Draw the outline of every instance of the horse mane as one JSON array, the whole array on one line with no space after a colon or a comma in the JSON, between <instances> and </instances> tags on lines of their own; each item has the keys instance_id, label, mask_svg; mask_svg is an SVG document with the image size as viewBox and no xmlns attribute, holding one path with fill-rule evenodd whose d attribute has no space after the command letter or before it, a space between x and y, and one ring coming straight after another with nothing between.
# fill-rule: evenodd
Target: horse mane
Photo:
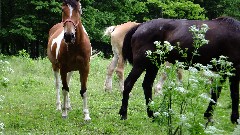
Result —
<instances>
[{"instance_id":1,"label":"horse mane","mask_svg":"<svg viewBox=\"0 0 240 135\"><path fill-rule=\"evenodd\" d=\"M237 20L231 17L219 17L215 19L213 19L219 21L221 23L225 23L229 26L233 28L238 31L240 30L240 22Z\"/></svg>"},{"instance_id":2,"label":"horse mane","mask_svg":"<svg viewBox=\"0 0 240 135\"><path fill-rule=\"evenodd\" d=\"M63 0L64 3L67 4L71 5L73 8L77 8L78 2L77 0Z\"/></svg>"}]
</instances>

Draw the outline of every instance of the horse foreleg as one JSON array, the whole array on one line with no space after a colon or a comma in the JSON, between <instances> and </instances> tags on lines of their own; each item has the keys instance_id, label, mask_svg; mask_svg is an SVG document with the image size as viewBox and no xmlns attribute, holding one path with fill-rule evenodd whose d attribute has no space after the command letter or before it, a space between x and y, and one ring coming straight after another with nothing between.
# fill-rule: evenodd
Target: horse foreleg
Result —
<instances>
[{"instance_id":1,"label":"horse foreleg","mask_svg":"<svg viewBox=\"0 0 240 135\"><path fill-rule=\"evenodd\" d=\"M144 90L144 93L147 107L147 111L148 117L153 117L153 111L151 110L150 109L148 105L149 105L150 100L152 100L152 88L154 80L156 77L158 70L158 68L154 66L155 67L151 67L147 68L146 72L142 86Z\"/></svg>"},{"instance_id":2,"label":"horse foreleg","mask_svg":"<svg viewBox=\"0 0 240 135\"><path fill-rule=\"evenodd\" d=\"M90 115L88 108L87 101L87 81L89 70L89 66L88 66L84 68L84 70L79 71L80 73L80 77L81 87L80 94L83 100L83 106L84 120L86 121L91 120Z\"/></svg>"},{"instance_id":3,"label":"horse foreleg","mask_svg":"<svg viewBox=\"0 0 240 135\"><path fill-rule=\"evenodd\" d=\"M63 100L62 113L62 117L65 118L66 118L68 114L67 110L68 104L67 106L68 102L67 103L68 99L69 89L67 82L67 73L68 72L64 71L64 69L61 69L60 71L62 82L63 87L62 88Z\"/></svg>"},{"instance_id":4,"label":"horse foreleg","mask_svg":"<svg viewBox=\"0 0 240 135\"><path fill-rule=\"evenodd\" d=\"M123 120L127 119L127 110L128 104L129 94L131 91L135 83L140 76L144 70L145 69L142 69L138 67L136 67L134 66L126 79L124 83L124 88L122 101L122 105L120 109L119 113L121 117L121 120Z\"/></svg>"},{"instance_id":5,"label":"horse foreleg","mask_svg":"<svg viewBox=\"0 0 240 135\"><path fill-rule=\"evenodd\" d=\"M114 56L110 64L107 69L107 74L106 79L104 85L105 89L104 87L105 91L111 91L112 89L112 75L117 65L118 57L115 51L113 49L114 55Z\"/></svg>"},{"instance_id":6,"label":"horse foreleg","mask_svg":"<svg viewBox=\"0 0 240 135\"><path fill-rule=\"evenodd\" d=\"M238 123L237 120L238 118L239 120L238 104L239 106L239 76L237 75L232 77L231 77L229 81L230 81L230 89L231 93L232 105L232 110L231 119L232 123Z\"/></svg>"},{"instance_id":7,"label":"horse foreleg","mask_svg":"<svg viewBox=\"0 0 240 135\"><path fill-rule=\"evenodd\" d=\"M70 99L70 95L68 91L67 97L65 98L67 98L66 103L67 101L67 109L69 110L73 109L71 108ZM73 70L71 73L70 71L67 75L67 84L69 87L70 83L71 77L73 73Z\"/></svg>"},{"instance_id":8,"label":"horse foreleg","mask_svg":"<svg viewBox=\"0 0 240 135\"><path fill-rule=\"evenodd\" d=\"M118 76L119 82L119 86L122 93L124 90L124 64L122 55L119 55L119 57L117 67L116 72Z\"/></svg>"},{"instance_id":9,"label":"horse foreleg","mask_svg":"<svg viewBox=\"0 0 240 135\"><path fill-rule=\"evenodd\" d=\"M61 106L60 95L60 80L59 71L57 70L55 71L54 72L55 81L56 93L56 110L61 110Z\"/></svg>"}]
</instances>

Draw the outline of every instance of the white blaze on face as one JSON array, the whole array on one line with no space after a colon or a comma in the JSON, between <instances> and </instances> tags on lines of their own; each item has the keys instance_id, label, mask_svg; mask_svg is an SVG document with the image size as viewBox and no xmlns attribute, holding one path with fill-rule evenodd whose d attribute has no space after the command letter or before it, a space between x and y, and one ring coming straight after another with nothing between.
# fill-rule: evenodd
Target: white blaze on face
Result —
<instances>
[{"instance_id":1,"label":"white blaze on face","mask_svg":"<svg viewBox=\"0 0 240 135\"><path fill-rule=\"evenodd\" d=\"M64 31L63 31L59 34L61 35L57 35L59 36L55 38L52 40L51 49L52 52L52 48L55 43L57 44L56 53L56 59L57 59L60 47L62 39L63 39L64 35Z\"/></svg>"},{"instance_id":2,"label":"white blaze on face","mask_svg":"<svg viewBox=\"0 0 240 135\"><path fill-rule=\"evenodd\" d=\"M71 19L72 15L73 9L71 5L68 4L68 6L70 11L70 15L69 15Z\"/></svg>"}]
</instances>

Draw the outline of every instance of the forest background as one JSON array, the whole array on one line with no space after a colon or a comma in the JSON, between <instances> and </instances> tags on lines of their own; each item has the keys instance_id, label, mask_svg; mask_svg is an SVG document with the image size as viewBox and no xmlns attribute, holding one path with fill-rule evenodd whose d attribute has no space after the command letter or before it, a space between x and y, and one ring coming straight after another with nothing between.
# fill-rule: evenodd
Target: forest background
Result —
<instances>
[{"instance_id":1,"label":"forest background","mask_svg":"<svg viewBox=\"0 0 240 135\"><path fill-rule=\"evenodd\" d=\"M108 26L121 24L128 21L144 22L153 19L160 18L183 19L191 19L208 20L216 18L220 16L229 16L239 20L240 18L240 0L81 0L82 8L83 12L82 17L82 22L90 37L93 49L104 53L106 58L107 57L111 56L111 48L108 37L103 37L103 30ZM55 24L61 21L61 0L0 0L0 53L7 55L16 55L19 50L25 50L29 53L31 58L46 57L46 52L47 42L49 29Z\"/></svg>"}]
</instances>

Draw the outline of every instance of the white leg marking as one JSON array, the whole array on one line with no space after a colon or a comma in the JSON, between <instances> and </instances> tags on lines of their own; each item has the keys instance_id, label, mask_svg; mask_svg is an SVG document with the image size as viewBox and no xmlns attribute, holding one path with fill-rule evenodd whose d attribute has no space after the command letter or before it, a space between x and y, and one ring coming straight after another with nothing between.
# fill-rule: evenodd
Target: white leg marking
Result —
<instances>
[{"instance_id":1,"label":"white leg marking","mask_svg":"<svg viewBox=\"0 0 240 135\"><path fill-rule=\"evenodd\" d=\"M60 35L52 40L51 49L52 52L52 48L55 43L57 44L56 53L56 60L58 56L58 55L60 52L59 53L61 42L64 36L64 31L62 31Z\"/></svg>"},{"instance_id":2,"label":"white leg marking","mask_svg":"<svg viewBox=\"0 0 240 135\"><path fill-rule=\"evenodd\" d=\"M90 115L87 104L87 95L86 91L83 95L83 110L84 116L84 120L87 121L91 120Z\"/></svg>"},{"instance_id":3,"label":"white leg marking","mask_svg":"<svg viewBox=\"0 0 240 135\"><path fill-rule=\"evenodd\" d=\"M70 102L70 95L68 91L67 98L67 109L70 110L72 109ZM71 73L70 71L67 75L67 81L68 87L70 85L71 77L73 73L73 70Z\"/></svg>"},{"instance_id":4,"label":"white leg marking","mask_svg":"<svg viewBox=\"0 0 240 135\"><path fill-rule=\"evenodd\" d=\"M68 95L67 97L68 93L66 90L62 90L63 98L63 102L62 115L63 118L66 118L68 114L67 111L67 99Z\"/></svg>"},{"instance_id":5,"label":"white leg marking","mask_svg":"<svg viewBox=\"0 0 240 135\"><path fill-rule=\"evenodd\" d=\"M54 72L55 81L56 93L56 110L61 110L61 106L60 95L60 77L59 72L55 71Z\"/></svg>"}]
</instances>

